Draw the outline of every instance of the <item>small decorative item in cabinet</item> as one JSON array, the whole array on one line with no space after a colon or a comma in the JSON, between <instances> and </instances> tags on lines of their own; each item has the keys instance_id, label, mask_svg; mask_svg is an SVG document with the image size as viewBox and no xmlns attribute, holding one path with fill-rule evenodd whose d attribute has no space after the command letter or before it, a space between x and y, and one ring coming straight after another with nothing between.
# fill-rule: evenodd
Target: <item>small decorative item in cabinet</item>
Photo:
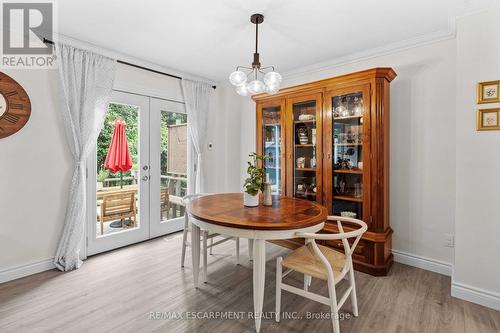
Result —
<instances>
[{"instance_id":1,"label":"small decorative item in cabinet","mask_svg":"<svg viewBox=\"0 0 500 333\"><path fill-rule=\"evenodd\" d=\"M348 108L347 97L343 97L345 98L340 99L334 108L333 114L335 118L343 117L347 117L351 114Z\"/></svg>"},{"instance_id":2,"label":"small decorative item in cabinet","mask_svg":"<svg viewBox=\"0 0 500 333\"><path fill-rule=\"evenodd\" d=\"M348 170L352 169L353 166L350 160L351 159L338 157L337 159L337 163L335 164L335 168L338 170Z\"/></svg>"},{"instance_id":3,"label":"small decorative item in cabinet","mask_svg":"<svg viewBox=\"0 0 500 333\"><path fill-rule=\"evenodd\" d=\"M355 184L354 191L354 197L357 198L361 198L362 196L362 183L359 182Z\"/></svg>"},{"instance_id":4,"label":"small decorative item in cabinet","mask_svg":"<svg viewBox=\"0 0 500 333\"><path fill-rule=\"evenodd\" d=\"M315 120L315 115L313 114L300 114L298 118L299 121L310 121Z\"/></svg>"},{"instance_id":5,"label":"small decorative item in cabinet","mask_svg":"<svg viewBox=\"0 0 500 333\"><path fill-rule=\"evenodd\" d=\"M355 218L356 218L357 214L355 212L347 211L342 211L341 214L342 217Z\"/></svg>"},{"instance_id":6,"label":"small decorative item in cabinet","mask_svg":"<svg viewBox=\"0 0 500 333\"><path fill-rule=\"evenodd\" d=\"M314 157L313 156L310 160L310 166L311 168L315 168L316 166L316 158Z\"/></svg>"},{"instance_id":7,"label":"small decorative item in cabinet","mask_svg":"<svg viewBox=\"0 0 500 333\"><path fill-rule=\"evenodd\" d=\"M500 130L500 108L493 109L481 109L477 111L477 131L496 130Z\"/></svg>"},{"instance_id":8,"label":"small decorative item in cabinet","mask_svg":"<svg viewBox=\"0 0 500 333\"><path fill-rule=\"evenodd\" d=\"M363 109L364 109L363 105L363 101L362 97L358 96L354 96L354 106L351 113L352 116L361 116L363 113Z\"/></svg>"},{"instance_id":9,"label":"small decorative item in cabinet","mask_svg":"<svg viewBox=\"0 0 500 333\"><path fill-rule=\"evenodd\" d=\"M298 169L302 169L305 168L305 157L298 157L296 163Z\"/></svg>"},{"instance_id":10,"label":"small decorative item in cabinet","mask_svg":"<svg viewBox=\"0 0 500 333\"><path fill-rule=\"evenodd\" d=\"M477 104L490 103L495 103L500 102L500 80L496 81L482 82L478 83L477 94Z\"/></svg>"},{"instance_id":11,"label":"small decorative item in cabinet","mask_svg":"<svg viewBox=\"0 0 500 333\"><path fill-rule=\"evenodd\" d=\"M308 130L306 126L302 124L299 124L297 127L297 133L300 145L304 145L309 143Z\"/></svg>"}]
</instances>

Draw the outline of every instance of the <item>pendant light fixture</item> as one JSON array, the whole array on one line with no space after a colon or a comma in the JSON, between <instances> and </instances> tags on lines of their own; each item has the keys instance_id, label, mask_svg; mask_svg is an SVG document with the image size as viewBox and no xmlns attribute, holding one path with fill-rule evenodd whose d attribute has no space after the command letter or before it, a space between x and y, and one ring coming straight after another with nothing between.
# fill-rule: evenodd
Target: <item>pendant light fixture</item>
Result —
<instances>
[{"instance_id":1,"label":"pendant light fixture","mask_svg":"<svg viewBox=\"0 0 500 333\"><path fill-rule=\"evenodd\" d=\"M261 14L254 14L250 17L250 21L256 26L255 51L253 55L252 67L238 66L235 71L230 74L229 79L230 83L234 85L238 94L242 96L246 96L249 94L256 94L266 92L271 94L276 93L279 91L282 78L280 74L276 72L273 66L261 67L260 58L258 51L258 27L264 20L264 16ZM258 78L263 77L263 81Z\"/></svg>"}]
</instances>

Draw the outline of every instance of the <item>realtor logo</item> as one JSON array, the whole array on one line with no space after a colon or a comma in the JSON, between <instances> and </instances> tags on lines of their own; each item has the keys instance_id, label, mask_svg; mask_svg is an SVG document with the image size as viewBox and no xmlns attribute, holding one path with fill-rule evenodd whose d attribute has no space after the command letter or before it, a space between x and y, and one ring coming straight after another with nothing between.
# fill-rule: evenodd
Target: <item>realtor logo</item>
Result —
<instances>
[{"instance_id":1,"label":"realtor logo","mask_svg":"<svg viewBox=\"0 0 500 333\"><path fill-rule=\"evenodd\" d=\"M53 40L54 16L53 2L35 2L31 3L21 2L10 2L4 1L2 4L2 19L3 23L2 38L2 67L21 68L51 68L55 64L53 53L53 45L44 43L44 39Z\"/></svg>"}]
</instances>

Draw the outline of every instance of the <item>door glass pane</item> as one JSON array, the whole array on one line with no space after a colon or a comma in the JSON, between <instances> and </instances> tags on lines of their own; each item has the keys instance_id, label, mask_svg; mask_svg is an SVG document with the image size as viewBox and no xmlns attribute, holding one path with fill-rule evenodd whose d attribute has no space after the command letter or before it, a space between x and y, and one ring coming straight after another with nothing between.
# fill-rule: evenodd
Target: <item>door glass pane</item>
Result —
<instances>
[{"instance_id":1,"label":"door glass pane","mask_svg":"<svg viewBox=\"0 0 500 333\"><path fill-rule=\"evenodd\" d=\"M364 113L363 96L361 92L357 92L338 96L332 97L333 127L333 176L333 211L334 215L339 215L362 218L363 184L363 119Z\"/></svg>"},{"instance_id":2,"label":"door glass pane","mask_svg":"<svg viewBox=\"0 0 500 333\"><path fill-rule=\"evenodd\" d=\"M269 175L271 184L272 194L281 194L281 154L282 148L281 135L280 106L269 107L263 108L263 127L262 131L264 140L263 141L263 153L268 156L265 167L266 167L266 171Z\"/></svg>"},{"instance_id":3,"label":"door glass pane","mask_svg":"<svg viewBox=\"0 0 500 333\"><path fill-rule=\"evenodd\" d=\"M299 103L293 104L294 142L294 187L293 189L295 197L316 201L316 168L317 164L316 157L316 101L312 100Z\"/></svg>"},{"instance_id":4,"label":"door glass pane","mask_svg":"<svg viewBox=\"0 0 500 333\"><path fill-rule=\"evenodd\" d=\"M138 173L137 167L139 156L139 106L110 103L107 112L103 127L97 141L97 185L96 189L97 207L96 236L100 237L139 228L139 194L137 177Z\"/></svg>"},{"instance_id":5,"label":"door glass pane","mask_svg":"<svg viewBox=\"0 0 500 333\"><path fill-rule=\"evenodd\" d=\"M179 113L162 111L160 129L161 133L160 158L160 218L162 223L172 219L184 216L184 208L182 204L182 197L187 194L187 166L188 144L187 119L187 115L183 113Z\"/></svg>"}]
</instances>

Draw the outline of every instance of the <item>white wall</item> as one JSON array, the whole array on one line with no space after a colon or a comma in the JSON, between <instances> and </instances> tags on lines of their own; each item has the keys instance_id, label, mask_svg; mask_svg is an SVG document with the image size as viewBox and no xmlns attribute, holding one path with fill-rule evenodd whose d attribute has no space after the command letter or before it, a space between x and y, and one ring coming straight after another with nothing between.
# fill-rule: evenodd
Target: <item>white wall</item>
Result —
<instances>
[{"instance_id":1,"label":"white wall","mask_svg":"<svg viewBox=\"0 0 500 333\"><path fill-rule=\"evenodd\" d=\"M240 124L242 111L242 99L229 87L219 85L217 88L217 107L212 110L213 114L212 124L216 124L210 130L208 134L208 141L215 142L213 158L218 162L205 171L217 176L217 184L215 184L207 191L212 192L237 192L241 191L240 180L241 164L241 142L245 135L241 132L241 128Z\"/></svg>"},{"instance_id":2,"label":"white wall","mask_svg":"<svg viewBox=\"0 0 500 333\"><path fill-rule=\"evenodd\" d=\"M453 248L444 247L444 234L454 232L455 182L455 145L454 141L455 97L455 42L451 39L429 45L418 47L341 66L326 68L286 79L283 86L293 85L331 77L374 67L393 67L399 76L391 83L391 123L390 222L393 229L393 249L414 256L429 258L433 261L444 262L447 267L453 262ZM242 122L242 132L247 138L242 145L242 151L253 151L255 144L255 117L254 102L246 106Z\"/></svg>"},{"instance_id":3,"label":"white wall","mask_svg":"<svg viewBox=\"0 0 500 333\"><path fill-rule=\"evenodd\" d=\"M120 64L118 64L115 78L114 89L155 97L176 101L183 102L184 100L182 92L181 81L177 79L147 71L137 68Z\"/></svg>"},{"instance_id":4,"label":"white wall","mask_svg":"<svg viewBox=\"0 0 500 333\"><path fill-rule=\"evenodd\" d=\"M72 175L70 153L67 147L61 118L57 112L57 97L58 73L54 70L8 70L4 71L22 85L31 99L32 113L27 125L17 133L0 141L0 271L5 268L35 262L53 257L62 228L70 179Z\"/></svg>"},{"instance_id":5,"label":"white wall","mask_svg":"<svg viewBox=\"0 0 500 333\"><path fill-rule=\"evenodd\" d=\"M475 290L480 289L489 291L492 301L496 297L496 307L500 310L500 263L498 256L500 249L498 238L500 234L500 192L500 131L480 132L476 131L476 109L482 108L500 107L500 104L476 105L476 84L481 81L500 80L500 8L483 13L462 18L457 23L457 44L456 145L456 187L457 191L456 204L456 236L455 261L452 291L458 296L462 295L465 289ZM483 297L486 303L489 297Z\"/></svg>"}]
</instances>

